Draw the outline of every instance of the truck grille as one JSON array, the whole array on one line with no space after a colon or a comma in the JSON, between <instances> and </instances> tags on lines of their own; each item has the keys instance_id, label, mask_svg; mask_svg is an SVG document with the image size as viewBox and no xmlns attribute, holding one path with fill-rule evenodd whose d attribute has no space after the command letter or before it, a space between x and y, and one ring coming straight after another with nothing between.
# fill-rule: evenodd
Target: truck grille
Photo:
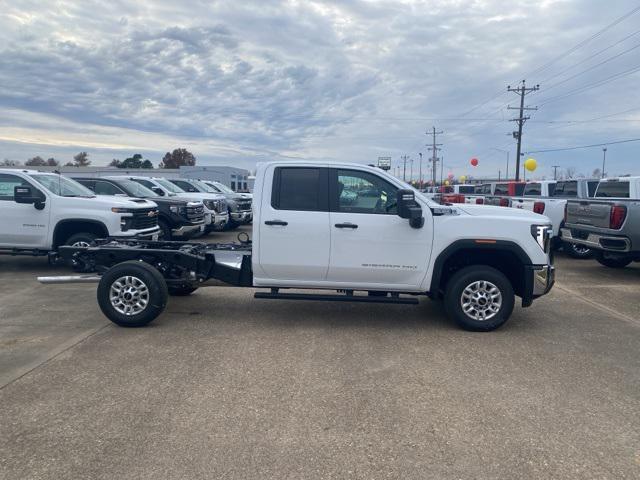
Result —
<instances>
[{"instance_id":1,"label":"truck grille","mask_svg":"<svg viewBox=\"0 0 640 480\"><path fill-rule=\"evenodd\" d=\"M242 211L250 211L252 207L252 204L251 200L238 200L237 202L239 210Z\"/></svg>"},{"instance_id":2,"label":"truck grille","mask_svg":"<svg viewBox=\"0 0 640 480\"><path fill-rule=\"evenodd\" d=\"M133 213L133 219L130 228L138 230L147 229L157 227L158 223L158 213L157 209L153 208L147 208L143 209L137 210Z\"/></svg>"},{"instance_id":3,"label":"truck grille","mask_svg":"<svg viewBox=\"0 0 640 480\"><path fill-rule=\"evenodd\" d=\"M186 211L187 216L188 220L192 223L199 223L203 222L204 218L204 207L201 205L197 206L187 206Z\"/></svg>"}]
</instances>

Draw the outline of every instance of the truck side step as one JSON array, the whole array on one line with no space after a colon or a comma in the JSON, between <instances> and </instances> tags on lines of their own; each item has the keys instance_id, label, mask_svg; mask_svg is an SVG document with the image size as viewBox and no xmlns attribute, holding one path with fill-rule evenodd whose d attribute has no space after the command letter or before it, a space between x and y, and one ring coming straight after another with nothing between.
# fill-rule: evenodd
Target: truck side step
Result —
<instances>
[{"instance_id":1,"label":"truck side step","mask_svg":"<svg viewBox=\"0 0 640 480\"><path fill-rule=\"evenodd\" d=\"M287 293L255 292L254 298L261 299L299 300L331 301L344 302L380 303L395 304L418 304L419 300L414 298L387 296L367 296L363 295L359 296L354 295L324 294Z\"/></svg>"}]
</instances>

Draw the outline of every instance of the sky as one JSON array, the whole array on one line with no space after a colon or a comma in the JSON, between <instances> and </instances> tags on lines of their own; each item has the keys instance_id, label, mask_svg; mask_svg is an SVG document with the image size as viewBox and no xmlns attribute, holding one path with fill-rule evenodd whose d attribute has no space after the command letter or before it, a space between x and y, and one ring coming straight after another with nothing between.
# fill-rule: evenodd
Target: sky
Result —
<instances>
[{"instance_id":1,"label":"sky","mask_svg":"<svg viewBox=\"0 0 640 480\"><path fill-rule=\"evenodd\" d=\"M393 172L407 154L407 173L418 179L420 152L423 157L423 176L427 178L430 137L424 133L436 127L445 174L488 177L506 174L508 150L512 177L517 149L512 135L518 96L506 90L526 78L527 86L541 85L525 98L531 118L524 126L523 151L539 165L529 178L553 177L553 165L587 175L602 166L602 147L550 152L544 150L629 140L640 136L640 49L640 1L560 0L305 1L113 0L91 1L0 0L0 158L23 161L33 156L54 157L65 163L80 151L87 151L95 167L139 153L157 164L166 151L182 147L194 152L200 165L228 165L253 169L256 162L272 160L326 160L376 164L378 157L392 157ZM607 174L640 174L640 141L607 145ZM470 158L478 158L478 167L470 166Z\"/></svg>"}]
</instances>

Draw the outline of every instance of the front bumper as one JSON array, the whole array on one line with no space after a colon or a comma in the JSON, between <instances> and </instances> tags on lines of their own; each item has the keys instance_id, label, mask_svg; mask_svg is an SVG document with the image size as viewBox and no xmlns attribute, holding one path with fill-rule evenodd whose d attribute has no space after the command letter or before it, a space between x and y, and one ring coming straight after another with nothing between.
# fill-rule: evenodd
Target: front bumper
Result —
<instances>
[{"instance_id":1,"label":"front bumper","mask_svg":"<svg viewBox=\"0 0 640 480\"><path fill-rule=\"evenodd\" d=\"M555 268L552 261L547 265L529 265L525 267L525 290L522 296L522 306L527 307L531 305L533 300L547 294L552 288L555 282Z\"/></svg>"},{"instance_id":2,"label":"front bumper","mask_svg":"<svg viewBox=\"0 0 640 480\"><path fill-rule=\"evenodd\" d=\"M627 237L606 235L594 232L588 232L577 229L565 228L561 228L561 234L562 240L571 243L587 246L591 248L623 253L631 251L631 242ZM581 233L584 238L579 238L573 234L576 233Z\"/></svg>"},{"instance_id":3,"label":"front bumper","mask_svg":"<svg viewBox=\"0 0 640 480\"><path fill-rule=\"evenodd\" d=\"M112 235L112 237L117 238L130 239L135 238L145 240L157 240L161 229L157 226L152 228L141 230L129 230L124 232L120 232L116 235Z\"/></svg>"},{"instance_id":4,"label":"front bumper","mask_svg":"<svg viewBox=\"0 0 640 480\"><path fill-rule=\"evenodd\" d=\"M172 235L175 237L190 238L199 234L203 232L205 228L204 221L203 223L191 225L184 225L179 228L172 229Z\"/></svg>"},{"instance_id":5,"label":"front bumper","mask_svg":"<svg viewBox=\"0 0 640 480\"><path fill-rule=\"evenodd\" d=\"M253 220L252 219L252 211L241 211L237 212L231 212L231 220L232 220L237 223L248 223Z\"/></svg>"}]
</instances>

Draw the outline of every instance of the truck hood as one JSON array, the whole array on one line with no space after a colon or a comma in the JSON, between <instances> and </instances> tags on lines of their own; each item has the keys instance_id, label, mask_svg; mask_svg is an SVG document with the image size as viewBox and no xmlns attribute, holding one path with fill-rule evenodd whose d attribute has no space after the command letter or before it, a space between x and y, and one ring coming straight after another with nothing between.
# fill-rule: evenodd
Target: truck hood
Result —
<instances>
[{"instance_id":1,"label":"truck hood","mask_svg":"<svg viewBox=\"0 0 640 480\"><path fill-rule=\"evenodd\" d=\"M114 196L108 195L97 195L90 201L102 203L107 207L141 208L148 208L157 207L156 203L152 201L140 198ZM83 201L87 201L89 199L82 199Z\"/></svg>"},{"instance_id":2,"label":"truck hood","mask_svg":"<svg viewBox=\"0 0 640 480\"><path fill-rule=\"evenodd\" d=\"M505 207L484 205L464 204L456 204L455 207L464 213L475 216L484 216L492 218L516 218L522 220L529 220L533 223L549 223L549 219L543 215L537 214L527 210Z\"/></svg>"},{"instance_id":3,"label":"truck hood","mask_svg":"<svg viewBox=\"0 0 640 480\"><path fill-rule=\"evenodd\" d=\"M225 196L221 194L212 193L194 192L181 192L176 195L182 199L188 199L192 201L195 200L201 201L206 200L224 200Z\"/></svg>"}]
</instances>

